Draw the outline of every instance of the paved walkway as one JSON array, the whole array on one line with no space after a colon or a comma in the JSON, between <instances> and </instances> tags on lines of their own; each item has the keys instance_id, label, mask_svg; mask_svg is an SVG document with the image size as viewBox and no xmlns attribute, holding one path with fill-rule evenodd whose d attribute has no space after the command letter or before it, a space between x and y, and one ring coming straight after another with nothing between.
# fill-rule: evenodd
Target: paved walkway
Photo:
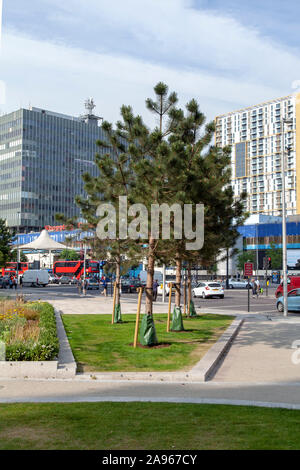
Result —
<instances>
[{"instance_id":1,"label":"paved walkway","mask_svg":"<svg viewBox=\"0 0 300 470\"><path fill-rule=\"evenodd\" d=\"M292 360L292 355L297 354L295 349L292 348L294 342L298 340L300 346L300 319L296 317L285 319L274 317L266 321L253 317L251 322L246 320L234 341L228 353L219 369L215 375L213 380L220 382L244 382L248 383L267 382L291 382L300 381L300 364L295 365Z\"/></svg>"},{"instance_id":2,"label":"paved walkway","mask_svg":"<svg viewBox=\"0 0 300 470\"><path fill-rule=\"evenodd\" d=\"M57 296L55 299L44 296L40 300L46 301L48 300L56 309L61 311L65 314L112 314L113 300L111 297L96 297L87 295L87 296L76 297L71 300L69 296L65 296ZM196 305L195 307L198 314L203 313L209 313L227 315L232 315L240 317L249 317L258 316L258 318L266 318L266 315L260 311L255 311L248 313L245 309L244 311L232 309L227 309L205 306L200 307ZM122 298L121 301L121 306L122 314L135 314L137 310L137 298L127 299ZM168 313L168 301L164 302L158 301L153 303L153 313ZM141 313L143 314L145 310L145 299L142 300ZM174 298L172 298L171 311L173 311L174 305Z\"/></svg>"},{"instance_id":3,"label":"paved walkway","mask_svg":"<svg viewBox=\"0 0 300 470\"><path fill-rule=\"evenodd\" d=\"M127 401L201 403L218 403L242 405L294 407L300 408L300 383L270 383L266 384L242 383L231 383L211 382L198 384L133 382L106 382L94 380L90 377L80 378L69 380L0 380L0 403L33 402L88 402Z\"/></svg>"},{"instance_id":4,"label":"paved walkway","mask_svg":"<svg viewBox=\"0 0 300 470\"><path fill-rule=\"evenodd\" d=\"M65 314L111 314L113 307L113 299L110 297L102 297L82 296L73 300L63 297L58 297L54 300L49 300L56 309L61 311ZM137 310L137 299L133 299L131 300L127 299L125 300L121 300L121 311L125 314L129 313L134 314ZM153 307L154 313L168 313L168 303L154 302ZM145 301L142 301L141 313L144 313L145 309Z\"/></svg>"}]
</instances>

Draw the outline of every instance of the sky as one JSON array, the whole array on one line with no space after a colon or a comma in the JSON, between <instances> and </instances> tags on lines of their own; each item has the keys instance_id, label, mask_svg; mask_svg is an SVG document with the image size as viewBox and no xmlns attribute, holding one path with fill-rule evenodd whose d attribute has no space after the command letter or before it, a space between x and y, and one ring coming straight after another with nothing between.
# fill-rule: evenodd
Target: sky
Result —
<instances>
[{"instance_id":1,"label":"sky","mask_svg":"<svg viewBox=\"0 0 300 470\"><path fill-rule=\"evenodd\" d=\"M153 96L153 88L159 80L168 84L170 91L177 91L182 106L195 97L209 120L226 112L292 93L300 88L300 75L299 32L300 2L296 0L285 2L277 0L253 0L249 2L237 0L13 0L3 0L2 36L0 56L0 113L6 113L29 105L76 116L84 113L84 101L89 97L94 97L97 114L112 122L119 120L119 110L122 104L129 104L151 125L151 117L145 107L145 98Z\"/></svg>"}]
</instances>

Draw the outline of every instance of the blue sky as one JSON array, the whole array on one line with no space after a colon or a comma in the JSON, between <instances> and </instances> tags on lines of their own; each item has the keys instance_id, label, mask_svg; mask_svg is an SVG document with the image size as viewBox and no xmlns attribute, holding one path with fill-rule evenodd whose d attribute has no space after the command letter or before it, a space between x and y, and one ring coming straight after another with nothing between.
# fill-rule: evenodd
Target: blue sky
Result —
<instances>
[{"instance_id":1,"label":"blue sky","mask_svg":"<svg viewBox=\"0 0 300 470\"><path fill-rule=\"evenodd\" d=\"M114 121L118 119L120 106L124 103L133 105L134 109L149 119L144 108L145 97L151 96L153 86L161 79L180 95L182 105L193 97L198 99L204 112L211 118L218 114L294 92L293 82L300 80L299 27L300 6L298 1L256 0L249 2L238 0L67 0L3 0L3 16L2 49L0 59L0 79L5 83L6 93L0 104L0 111L5 112L31 105L76 115L83 111L83 102L89 96L93 96L97 104L97 112L107 119Z\"/></svg>"}]
</instances>

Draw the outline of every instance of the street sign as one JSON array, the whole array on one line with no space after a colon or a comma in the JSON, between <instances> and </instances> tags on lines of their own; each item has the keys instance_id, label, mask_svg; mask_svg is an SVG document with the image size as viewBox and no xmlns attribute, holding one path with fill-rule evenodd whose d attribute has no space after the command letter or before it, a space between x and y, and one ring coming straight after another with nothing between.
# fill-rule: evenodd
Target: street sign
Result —
<instances>
[{"instance_id":1,"label":"street sign","mask_svg":"<svg viewBox=\"0 0 300 470\"><path fill-rule=\"evenodd\" d=\"M244 266L244 276L253 276L253 270L254 264L252 263L245 263Z\"/></svg>"}]
</instances>

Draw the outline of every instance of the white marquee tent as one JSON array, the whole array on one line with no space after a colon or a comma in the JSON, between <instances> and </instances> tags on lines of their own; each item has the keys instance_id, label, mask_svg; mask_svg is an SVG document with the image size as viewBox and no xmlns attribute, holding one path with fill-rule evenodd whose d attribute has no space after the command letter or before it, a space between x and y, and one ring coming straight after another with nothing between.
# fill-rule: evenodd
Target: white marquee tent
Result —
<instances>
[{"instance_id":1,"label":"white marquee tent","mask_svg":"<svg viewBox=\"0 0 300 470\"><path fill-rule=\"evenodd\" d=\"M57 242L51 238L47 230L42 230L40 236L33 241L25 245L20 246L17 248L18 252L18 259L19 261L19 256L20 250L44 250L49 251L50 265L51 267L51 252L53 251L62 250L68 247L62 244Z\"/></svg>"},{"instance_id":2,"label":"white marquee tent","mask_svg":"<svg viewBox=\"0 0 300 470\"><path fill-rule=\"evenodd\" d=\"M51 251L54 250L62 250L68 247L62 244L57 242L51 238L47 230L43 230L38 238L31 242L25 245L19 246L18 249L47 250Z\"/></svg>"}]
</instances>

